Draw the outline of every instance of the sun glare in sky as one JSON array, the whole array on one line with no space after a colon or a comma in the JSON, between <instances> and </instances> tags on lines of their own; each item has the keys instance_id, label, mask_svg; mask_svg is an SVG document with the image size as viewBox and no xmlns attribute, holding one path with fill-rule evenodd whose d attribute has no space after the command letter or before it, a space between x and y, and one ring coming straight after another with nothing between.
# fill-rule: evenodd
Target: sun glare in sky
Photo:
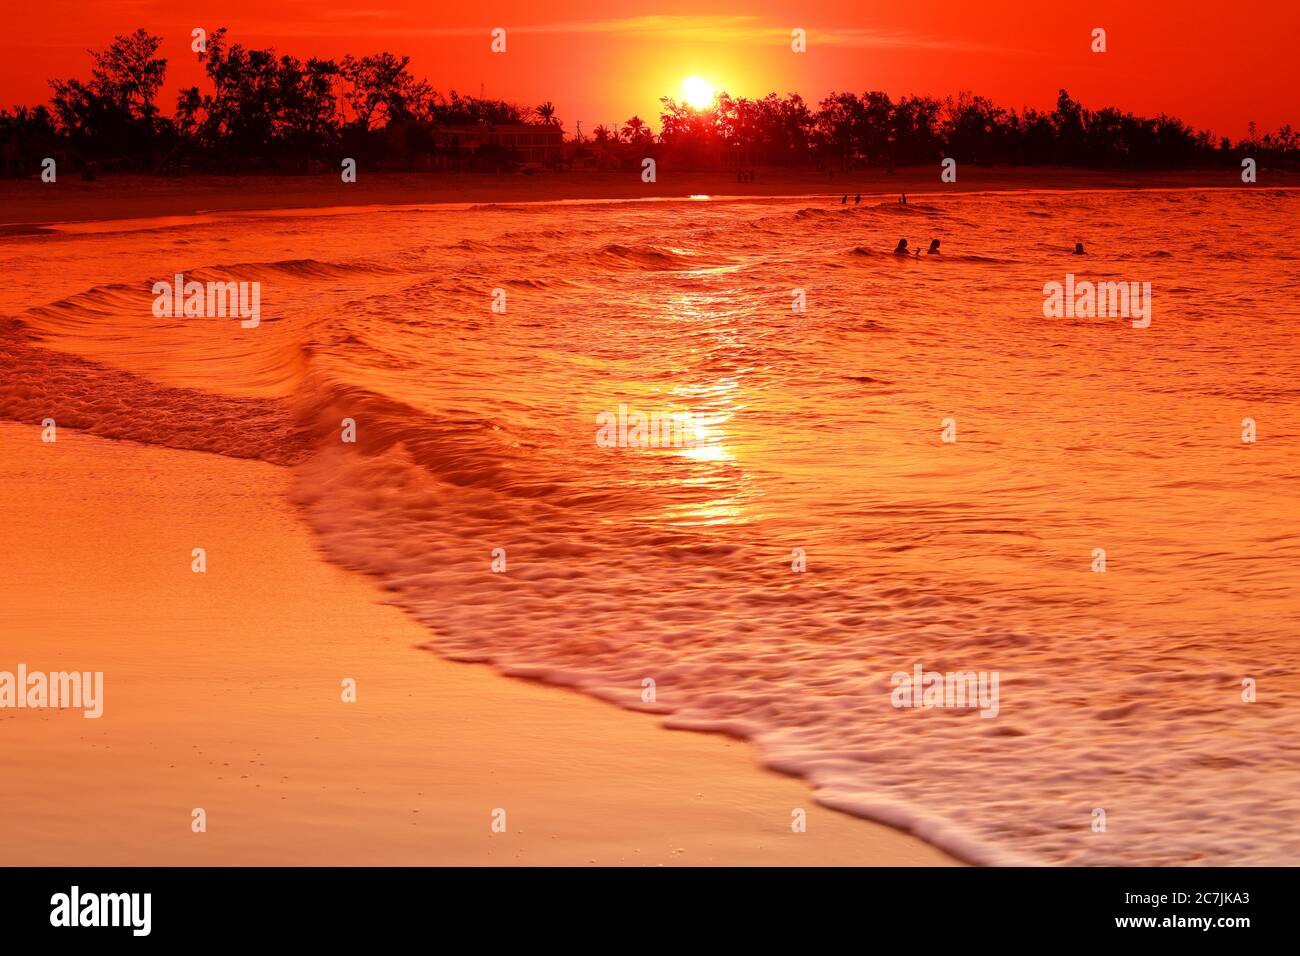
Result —
<instances>
[{"instance_id":1,"label":"sun glare in sky","mask_svg":"<svg viewBox=\"0 0 1300 956\"><path fill-rule=\"evenodd\" d=\"M698 76L693 75L684 79L682 83L683 97L687 104L696 109L704 109L712 104L716 91L714 86Z\"/></svg>"}]
</instances>

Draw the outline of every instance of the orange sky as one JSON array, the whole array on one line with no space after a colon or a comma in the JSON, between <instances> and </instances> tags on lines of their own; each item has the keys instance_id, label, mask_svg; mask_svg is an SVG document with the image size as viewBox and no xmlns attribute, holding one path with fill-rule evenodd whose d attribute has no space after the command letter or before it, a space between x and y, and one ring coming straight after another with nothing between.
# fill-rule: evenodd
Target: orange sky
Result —
<instances>
[{"instance_id":1,"label":"orange sky","mask_svg":"<svg viewBox=\"0 0 1300 956\"><path fill-rule=\"evenodd\" d=\"M1089 106L1112 104L1147 115L1165 111L1221 135L1241 136L1252 118L1262 130L1300 121L1293 76L1300 47L1300 1L1276 0L1234 4L1210 0L1103 0L1099 2L879 0L840 2L752 0L728 7L701 2L484 2L451 5L419 0L336 3L313 0L197 0L182 5L170 0L47 0L11 5L0 38L0 105L45 101L49 76L87 76L86 48L101 48L116 34L141 26L164 37L170 75L165 106L170 113L175 88L200 81L201 73L189 48L191 28L229 26L233 40L303 56L389 51L411 55L415 71L444 91L451 88L532 104L550 98L569 131L579 119L585 131L639 114L657 126L659 95L681 96L681 80L694 73L737 95L798 91L814 103L831 90L883 89L891 94L922 93L940 96L967 88L1010 106L1051 106L1061 85ZM808 30L808 53L790 53L789 33L794 26ZM1107 29L1109 51L1101 56L1089 50L1092 27ZM489 30L498 26L507 29L507 53L490 53Z\"/></svg>"}]
</instances>

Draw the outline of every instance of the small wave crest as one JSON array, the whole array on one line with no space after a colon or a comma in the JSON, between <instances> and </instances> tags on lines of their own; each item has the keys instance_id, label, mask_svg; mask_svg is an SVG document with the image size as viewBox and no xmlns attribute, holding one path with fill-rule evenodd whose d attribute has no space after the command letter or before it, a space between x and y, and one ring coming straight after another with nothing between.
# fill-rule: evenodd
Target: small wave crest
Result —
<instances>
[{"instance_id":1,"label":"small wave crest","mask_svg":"<svg viewBox=\"0 0 1300 956\"><path fill-rule=\"evenodd\" d=\"M608 243L600 248L597 257L602 261L617 268L657 271L684 271L709 268L722 264L717 258L707 258L691 251L679 248L646 244L630 245Z\"/></svg>"}]
</instances>

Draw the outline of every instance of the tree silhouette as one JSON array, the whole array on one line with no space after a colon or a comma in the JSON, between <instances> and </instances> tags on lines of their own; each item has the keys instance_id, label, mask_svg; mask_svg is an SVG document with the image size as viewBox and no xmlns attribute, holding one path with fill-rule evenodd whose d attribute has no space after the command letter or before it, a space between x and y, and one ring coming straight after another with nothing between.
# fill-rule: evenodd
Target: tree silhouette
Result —
<instances>
[{"instance_id":1,"label":"tree silhouette","mask_svg":"<svg viewBox=\"0 0 1300 956\"><path fill-rule=\"evenodd\" d=\"M414 78L408 71L409 57L397 57L385 51L377 55L355 58L350 55L345 56L338 71L348 87L342 99L353 112L355 126L367 132L391 122L404 122L427 115L432 91L427 82Z\"/></svg>"},{"instance_id":2,"label":"tree silhouette","mask_svg":"<svg viewBox=\"0 0 1300 956\"><path fill-rule=\"evenodd\" d=\"M119 160L149 151L162 127L155 101L164 80L167 60L154 56L163 41L139 28L133 34L120 35L102 52L88 51L95 62L89 82L72 79L51 81L53 110L60 128L70 145L88 160Z\"/></svg>"},{"instance_id":3,"label":"tree silhouette","mask_svg":"<svg viewBox=\"0 0 1300 956\"><path fill-rule=\"evenodd\" d=\"M555 115L556 111L554 106L550 101L546 101L535 108L534 112L537 116L544 124L551 125L556 124Z\"/></svg>"},{"instance_id":4,"label":"tree silhouette","mask_svg":"<svg viewBox=\"0 0 1300 956\"><path fill-rule=\"evenodd\" d=\"M448 166L462 166L476 138L464 128L519 123L533 115L545 126L560 127L551 100L528 110L506 101L439 92L410 72L409 58L391 53L306 60L228 42L225 27L210 32L200 59L206 76L206 91L194 86L179 91L173 117L162 116L157 103L168 61L157 56L163 40L142 30L117 36L104 51L93 52L89 79L51 80L51 105L0 111L0 173L30 176L38 158L63 150L75 160L127 169L191 168L243 172L337 168L337 156L363 157L377 163L402 162L412 169L440 152ZM819 164L847 168L931 164L946 156L965 162L1154 168L1239 164L1247 154L1262 163L1295 165L1300 158L1300 139L1289 123L1274 133L1261 133L1253 122L1242 141L1217 140L1171 116L1142 117L1111 107L1088 109L1060 89L1052 111L1007 109L967 90L942 100L904 96L896 100L883 91L831 92L813 109L796 93L751 99L719 92L711 105L700 109L663 97L658 137L638 115L613 129L598 124L591 141L630 166L652 151L682 167ZM493 155L493 166L508 167L509 156Z\"/></svg>"},{"instance_id":5,"label":"tree silhouette","mask_svg":"<svg viewBox=\"0 0 1300 956\"><path fill-rule=\"evenodd\" d=\"M621 130L622 137L629 143L639 143L651 136L648 125L638 116L634 115L626 121Z\"/></svg>"}]
</instances>

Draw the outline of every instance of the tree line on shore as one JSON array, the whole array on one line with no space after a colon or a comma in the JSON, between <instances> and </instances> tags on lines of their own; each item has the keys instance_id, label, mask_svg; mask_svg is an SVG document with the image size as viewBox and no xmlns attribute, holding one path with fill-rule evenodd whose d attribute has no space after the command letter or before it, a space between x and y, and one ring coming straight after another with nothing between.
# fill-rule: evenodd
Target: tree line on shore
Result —
<instances>
[{"instance_id":1,"label":"tree line on shore","mask_svg":"<svg viewBox=\"0 0 1300 956\"><path fill-rule=\"evenodd\" d=\"M157 55L163 40L141 29L118 37L103 51L94 52L90 79L52 80L50 104L0 110L0 171L8 175L33 175L45 157L62 156L81 168L169 173L196 171L232 173L338 170L340 156L391 169L427 168L432 157L445 169L510 168L510 149L486 142L470 150L438 131L453 127L535 123L562 135L561 123L549 101L531 108L499 100L439 92L409 70L409 59L386 52L340 60L299 58L229 42L223 28L210 32L199 55L209 86L181 89L170 117L158 106L168 62ZM1295 166L1300 157L1300 136L1288 125L1260 136L1252 122L1247 136L1235 143L1194 129L1173 116L1142 117L1110 107L1087 109L1061 89L1054 110L1008 109L970 92L948 97L904 96L896 100L881 91L831 93L814 108L797 94L751 99L720 93L710 107L696 108L663 97L659 134L639 117L571 137L547 154L553 165L636 166L646 156L694 168L815 165L826 170L930 164L951 156L965 163L1143 168L1237 165L1247 156L1262 164Z\"/></svg>"}]
</instances>

